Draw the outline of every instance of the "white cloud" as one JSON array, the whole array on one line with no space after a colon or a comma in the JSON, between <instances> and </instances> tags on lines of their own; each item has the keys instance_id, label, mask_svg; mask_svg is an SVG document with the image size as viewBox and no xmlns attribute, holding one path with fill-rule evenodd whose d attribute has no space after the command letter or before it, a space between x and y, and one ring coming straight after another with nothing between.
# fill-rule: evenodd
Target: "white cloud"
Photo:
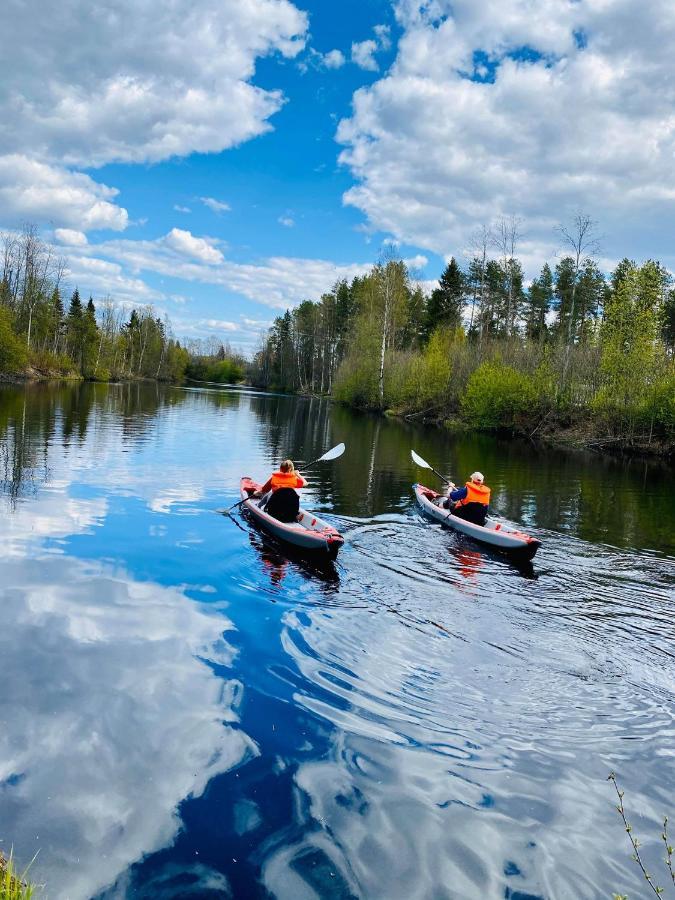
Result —
<instances>
[{"instance_id":1,"label":"white cloud","mask_svg":"<svg viewBox=\"0 0 675 900\"><path fill-rule=\"evenodd\" d=\"M54 222L69 229L87 230L103 228L122 230L128 225L128 212L113 201L119 191L95 181L88 175L69 171L58 165L51 165L17 153L0 156L0 214L6 222L15 222L25 219L33 221Z\"/></svg>"},{"instance_id":2,"label":"white cloud","mask_svg":"<svg viewBox=\"0 0 675 900\"><path fill-rule=\"evenodd\" d=\"M473 228L503 215L522 215L531 245L555 252L553 226L582 208L599 220L612 256L643 251L673 260L669 239L675 199L672 175L675 152L675 93L671 64L675 51L675 8L665 0L638 7L636 0L544 0L536 5L522 0L452 0L434 0L433 4L399 0L395 12L404 31L395 63L385 77L354 94L352 117L340 123L337 139L346 147L340 157L359 182L345 196L345 202L364 211L372 227L390 232L403 241L446 255L464 247Z\"/></svg>"},{"instance_id":3,"label":"white cloud","mask_svg":"<svg viewBox=\"0 0 675 900\"><path fill-rule=\"evenodd\" d=\"M289 216L281 216L278 220L279 223L285 227L291 228L294 227L295 223L294 219Z\"/></svg>"},{"instance_id":4,"label":"white cloud","mask_svg":"<svg viewBox=\"0 0 675 900\"><path fill-rule=\"evenodd\" d=\"M122 271L129 271L136 275L146 272L194 283L213 285L275 309L286 309L329 290L338 279L349 279L364 274L371 268L370 264L337 264L327 260L286 257L271 257L256 263L241 263L228 260L213 244L215 239L195 237L188 231L173 229L168 235L154 240L112 240L84 248L79 256L72 252L69 257L70 269L81 273L89 267L122 279ZM144 290L145 302L161 298L139 279L135 279ZM117 297L114 285L109 291Z\"/></svg>"},{"instance_id":5,"label":"white cloud","mask_svg":"<svg viewBox=\"0 0 675 900\"><path fill-rule=\"evenodd\" d=\"M189 207L178 204L175 204L173 207L174 210L178 212L185 213L191 213L191 208Z\"/></svg>"},{"instance_id":6,"label":"white cloud","mask_svg":"<svg viewBox=\"0 0 675 900\"><path fill-rule=\"evenodd\" d=\"M200 201L211 210L217 214L224 212L230 211L231 207L227 203L211 197L199 197Z\"/></svg>"},{"instance_id":7,"label":"white cloud","mask_svg":"<svg viewBox=\"0 0 675 900\"><path fill-rule=\"evenodd\" d=\"M84 0L66 0L58 4L42 4L39 17L29 4L0 5L0 31L3 35L3 77L0 89L1 152L12 153L28 146L41 156L62 160L66 165L89 166L115 161L134 162L156 161L197 151L218 151L235 145L268 129L267 118L278 110L284 99L278 91L261 89L250 83L257 58L276 52L292 59L303 47L308 17L287 0L251 0L245 4L232 0L179 0L159 6L152 0L122 0L103 12ZM40 48L27 57L26 48Z\"/></svg>"},{"instance_id":8,"label":"white cloud","mask_svg":"<svg viewBox=\"0 0 675 900\"><path fill-rule=\"evenodd\" d=\"M231 0L178 0L159 6L152 0L122 0L103 10L84 0L66 0L58 4L41 4L39 17L31 4L0 4L0 32L3 36L3 77L0 81L0 212L2 224L15 225L23 219L86 231L101 228L124 229L128 223L128 213L113 201L117 191L75 170L101 166L113 162L154 162L195 152L218 152L270 130L269 119L285 101L280 90L259 88L252 83L257 58L276 53L291 59L303 48L308 17L287 0L251 0L244 4Z\"/></svg>"},{"instance_id":9,"label":"white cloud","mask_svg":"<svg viewBox=\"0 0 675 900\"><path fill-rule=\"evenodd\" d=\"M338 49L334 49L323 55L323 63L326 68L331 69L340 69L346 62L344 54Z\"/></svg>"},{"instance_id":10,"label":"white cloud","mask_svg":"<svg viewBox=\"0 0 675 900\"><path fill-rule=\"evenodd\" d=\"M378 70L379 66L373 55L378 51L378 45L375 40L369 39L361 42L352 43L351 48L351 59L356 65L365 70L374 71Z\"/></svg>"},{"instance_id":11,"label":"white cloud","mask_svg":"<svg viewBox=\"0 0 675 900\"><path fill-rule=\"evenodd\" d=\"M55 239L61 244L68 246L85 246L88 244L88 240L86 236L83 232L77 230L62 228L57 228L54 232Z\"/></svg>"},{"instance_id":12,"label":"white cloud","mask_svg":"<svg viewBox=\"0 0 675 900\"><path fill-rule=\"evenodd\" d=\"M213 244L215 239L195 237L190 231L174 228L164 237L164 242L172 249L185 256L190 257L204 263L210 264L222 262L224 256Z\"/></svg>"},{"instance_id":13,"label":"white cloud","mask_svg":"<svg viewBox=\"0 0 675 900\"><path fill-rule=\"evenodd\" d=\"M376 35L377 41L380 49L385 51L391 48L390 27L385 24L377 24L373 29Z\"/></svg>"},{"instance_id":14,"label":"white cloud","mask_svg":"<svg viewBox=\"0 0 675 900\"><path fill-rule=\"evenodd\" d=\"M210 329L220 331L235 332L239 330L240 326L233 322L225 320L207 319L205 320L200 320L197 324L205 325Z\"/></svg>"}]
</instances>

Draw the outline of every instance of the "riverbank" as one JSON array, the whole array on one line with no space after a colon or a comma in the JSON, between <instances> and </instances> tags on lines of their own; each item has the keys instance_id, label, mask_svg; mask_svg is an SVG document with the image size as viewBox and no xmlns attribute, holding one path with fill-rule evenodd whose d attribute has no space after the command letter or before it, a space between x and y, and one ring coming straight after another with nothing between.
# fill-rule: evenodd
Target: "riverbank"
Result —
<instances>
[{"instance_id":1,"label":"riverbank","mask_svg":"<svg viewBox=\"0 0 675 900\"><path fill-rule=\"evenodd\" d=\"M503 428L485 429L478 428L458 418L437 417L432 419L400 414L389 410L385 415L416 421L422 424L444 428L454 433L490 433L504 437L511 436L532 441L533 444L551 448L579 450L623 456L661 459L670 462L675 461L675 441L649 435L625 436L612 434L602 430L592 419L583 417L573 420L557 420L553 417L543 417L532 427L523 425L508 429Z\"/></svg>"},{"instance_id":2,"label":"riverbank","mask_svg":"<svg viewBox=\"0 0 675 900\"><path fill-rule=\"evenodd\" d=\"M368 409L337 399L329 394L321 394L314 391L285 392L287 395L328 400L348 409L445 430L454 434L492 434L499 437L514 437L527 440L542 447L583 451L619 456L662 460L670 463L675 462L675 436L668 438L649 432L629 435L613 433L587 411L564 415L556 414L550 410L515 423L510 427L498 427L483 428L464 419L458 411L449 414L447 410L439 413L433 409L411 412L404 409L388 408L383 411ZM266 390L248 380L247 386L261 390Z\"/></svg>"}]
</instances>

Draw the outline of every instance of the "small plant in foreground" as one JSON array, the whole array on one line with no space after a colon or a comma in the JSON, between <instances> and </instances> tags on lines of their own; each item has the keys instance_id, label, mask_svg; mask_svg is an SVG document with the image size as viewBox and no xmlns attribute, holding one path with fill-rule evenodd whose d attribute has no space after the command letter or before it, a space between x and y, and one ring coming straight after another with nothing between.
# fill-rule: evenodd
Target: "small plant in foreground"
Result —
<instances>
[{"instance_id":1,"label":"small plant in foreground","mask_svg":"<svg viewBox=\"0 0 675 900\"><path fill-rule=\"evenodd\" d=\"M639 851L640 841L634 836L632 827L627 819L623 803L624 791L620 790L617 784L615 773L611 772L607 779L613 783L619 802L616 808L621 817L633 849L632 857L640 869L644 878L654 894L658 897L662 897L664 893L664 888L656 884L652 876L647 870ZM665 860L666 867L674 888L675 888L675 871L673 867L673 846L669 844L668 831L668 819L666 815L663 824L661 838L665 846L666 853ZM627 895L613 894L614 900L628 900Z\"/></svg>"},{"instance_id":2,"label":"small plant in foreground","mask_svg":"<svg viewBox=\"0 0 675 900\"><path fill-rule=\"evenodd\" d=\"M37 887L27 882L27 873L35 858L31 861L22 874L17 873L14 863L13 851L7 859L0 851L0 900L30 900L37 895Z\"/></svg>"}]
</instances>

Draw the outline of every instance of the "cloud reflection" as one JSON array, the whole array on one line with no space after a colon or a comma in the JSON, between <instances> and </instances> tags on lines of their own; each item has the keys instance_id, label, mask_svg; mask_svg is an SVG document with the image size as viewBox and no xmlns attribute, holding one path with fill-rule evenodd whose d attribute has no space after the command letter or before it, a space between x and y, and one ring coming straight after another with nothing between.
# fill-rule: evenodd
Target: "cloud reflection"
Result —
<instances>
[{"instance_id":1,"label":"cloud reflection","mask_svg":"<svg viewBox=\"0 0 675 900\"><path fill-rule=\"evenodd\" d=\"M235 723L239 683L217 678L203 659L228 666L234 653L222 637L227 621L200 608L178 590L132 580L127 574L56 554L34 560L14 558L4 561L0 645L5 688L0 694L0 837L11 843L27 858L40 849L33 876L46 881L51 897L88 898L107 886L135 860L170 843L180 827L177 806L184 798L201 794L209 780L258 751L248 737L228 723Z\"/></svg>"}]
</instances>

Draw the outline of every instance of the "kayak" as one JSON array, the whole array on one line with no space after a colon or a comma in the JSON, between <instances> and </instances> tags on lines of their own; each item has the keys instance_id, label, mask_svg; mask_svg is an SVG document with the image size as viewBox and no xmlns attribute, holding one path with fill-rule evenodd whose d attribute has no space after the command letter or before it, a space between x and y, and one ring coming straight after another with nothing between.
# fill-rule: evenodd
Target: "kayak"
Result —
<instances>
[{"instance_id":1,"label":"kayak","mask_svg":"<svg viewBox=\"0 0 675 900\"><path fill-rule=\"evenodd\" d=\"M540 541L506 523L497 521L488 517L485 526L478 525L454 515L432 502L442 495L416 482L413 486L417 501L425 513L453 529L509 555L525 560L532 560L541 545Z\"/></svg>"},{"instance_id":2,"label":"kayak","mask_svg":"<svg viewBox=\"0 0 675 900\"><path fill-rule=\"evenodd\" d=\"M262 485L245 476L241 478L240 485L241 498L245 501L242 505L259 526L281 540L307 551L316 551L326 554L331 559L335 559L338 552L344 543L344 539L336 529L310 512L300 508L297 520L290 523L282 522L261 509L258 500L249 497L252 493L261 489Z\"/></svg>"}]
</instances>

